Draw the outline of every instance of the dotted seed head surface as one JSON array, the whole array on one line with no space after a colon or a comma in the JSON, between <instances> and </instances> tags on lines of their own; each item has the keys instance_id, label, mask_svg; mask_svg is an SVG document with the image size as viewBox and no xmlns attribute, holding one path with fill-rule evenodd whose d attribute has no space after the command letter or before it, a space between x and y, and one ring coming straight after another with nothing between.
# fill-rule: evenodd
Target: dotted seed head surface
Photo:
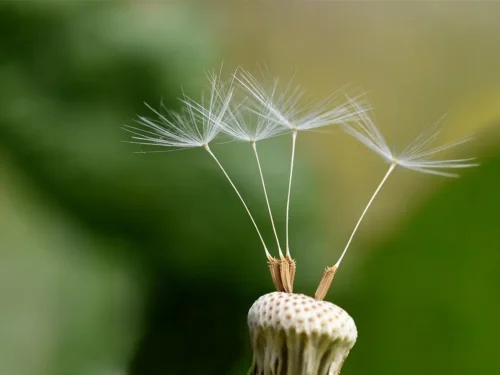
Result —
<instances>
[{"instance_id":1,"label":"dotted seed head surface","mask_svg":"<svg viewBox=\"0 0 500 375\"><path fill-rule=\"evenodd\" d=\"M260 297L249 310L248 321L254 358L253 375L338 375L344 361L357 338L357 330L353 319L341 308L331 303L324 301L319 301L305 295L280 292L273 292Z\"/></svg>"}]
</instances>

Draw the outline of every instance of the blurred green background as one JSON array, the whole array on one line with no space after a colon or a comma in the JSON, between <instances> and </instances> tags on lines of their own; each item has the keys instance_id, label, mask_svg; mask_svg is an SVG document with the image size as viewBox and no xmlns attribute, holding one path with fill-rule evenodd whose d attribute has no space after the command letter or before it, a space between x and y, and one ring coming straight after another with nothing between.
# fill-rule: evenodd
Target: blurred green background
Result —
<instances>
[{"instance_id":1,"label":"blurred green background","mask_svg":"<svg viewBox=\"0 0 500 375\"><path fill-rule=\"evenodd\" d=\"M353 91L366 90L384 132L395 128L401 145L449 110L441 142L477 132L476 140L456 151L456 155L479 156L483 165L452 181L398 170L369 213L327 298L346 309L358 324L359 337L342 374L500 374L497 357L500 308L500 136L500 2L302 2L79 2L4 2L0 3L0 268L0 375L63 375L244 374L251 361L245 315L256 297L273 290L261 246L242 207L212 160L201 150L137 155L140 147L122 142L129 136L120 128L138 115L151 115L143 103L176 107L182 89L196 97L204 84L204 71L220 66L253 68L264 61L273 73L286 79L296 72L296 81L318 99L349 83ZM387 167L379 158L337 130L329 134L306 134L299 136L293 195L291 228L292 252L299 263L295 291L312 294L325 266L334 264L354 224ZM273 241L255 165L248 144L226 144L213 147L247 199L270 245ZM261 143L262 159L275 215L283 234L290 139L286 136Z\"/></svg>"}]
</instances>

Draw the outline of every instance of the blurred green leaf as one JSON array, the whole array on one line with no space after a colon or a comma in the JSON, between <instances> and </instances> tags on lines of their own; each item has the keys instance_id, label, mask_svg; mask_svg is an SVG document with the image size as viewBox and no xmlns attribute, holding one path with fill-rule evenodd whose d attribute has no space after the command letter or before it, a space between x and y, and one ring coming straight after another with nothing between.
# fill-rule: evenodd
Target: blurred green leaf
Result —
<instances>
[{"instance_id":1,"label":"blurred green leaf","mask_svg":"<svg viewBox=\"0 0 500 375\"><path fill-rule=\"evenodd\" d=\"M0 178L5 184L0 184L0 200L2 207L0 218L2 249L0 253L0 294L1 306L0 373L22 375L96 374L106 371L120 371L124 369L138 334L137 320L141 301L139 285L132 280L132 268L126 261L99 255L105 246L117 246L95 239L91 239L66 217L41 201L40 196L26 189L21 180L5 162Z\"/></svg>"}]
</instances>

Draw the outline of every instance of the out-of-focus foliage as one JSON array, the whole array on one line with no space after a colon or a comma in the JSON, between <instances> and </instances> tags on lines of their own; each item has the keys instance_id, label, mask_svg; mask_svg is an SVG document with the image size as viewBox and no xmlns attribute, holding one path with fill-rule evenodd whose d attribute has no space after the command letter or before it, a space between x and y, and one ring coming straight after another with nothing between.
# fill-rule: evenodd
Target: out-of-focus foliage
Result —
<instances>
[{"instance_id":1,"label":"out-of-focus foliage","mask_svg":"<svg viewBox=\"0 0 500 375\"><path fill-rule=\"evenodd\" d=\"M454 136L498 122L498 109L492 104L500 89L492 77L498 56L493 52L497 33L487 32L494 8L441 14L442 6L304 3L299 5L206 3L129 2L2 2L0 10L0 144L0 375L77 375L244 374L250 361L245 314L254 299L272 289L263 251L246 214L216 165L201 149L163 154L137 154L141 147L122 142L129 136L120 128L138 115L152 115L143 102L177 108L181 87L196 98L204 83L203 70L230 64L266 62L278 71L298 69L297 80L316 91L329 93L349 81L373 90L379 116L390 118L399 112L398 132L406 134L406 126L435 119L452 105L457 114L449 116ZM358 322L360 338L344 368L345 374L498 373L492 350L498 312L497 242L500 180L497 133L480 134L476 143L468 146L470 153L481 154L483 166L459 179L421 187L404 172L397 174L367 218L328 298L346 309ZM299 137L292 200L292 251L298 260L297 291L312 293L327 261L334 261L355 219L383 171L383 163L338 132L330 134L304 134ZM244 194L272 249L272 237L254 158L247 144L225 144L212 147ZM282 233L291 140L285 136L262 143L260 151L277 225ZM381 94L401 84L402 104ZM368 235L378 233L378 242Z\"/></svg>"},{"instance_id":2,"label":"out-of-focus foliage","mask_svg":"<svg viewBox=\"0 0 500 375\"><path fill-rule=\"evenodd\" d=\"M84 232L71 219L55 210L34 191L26 187L26 181L14 171L8 157L3 153L0 194L1 209L0 214L1 233L0 274L1 321L0 326L0 372L15 374L87 374L116 372L128 361L138 332L139 304L144 298L138 293L139 285L131 278L128 261L107 255L107 250L121 247L112 241L103 241Z\"/></svg>"}]
</instances>

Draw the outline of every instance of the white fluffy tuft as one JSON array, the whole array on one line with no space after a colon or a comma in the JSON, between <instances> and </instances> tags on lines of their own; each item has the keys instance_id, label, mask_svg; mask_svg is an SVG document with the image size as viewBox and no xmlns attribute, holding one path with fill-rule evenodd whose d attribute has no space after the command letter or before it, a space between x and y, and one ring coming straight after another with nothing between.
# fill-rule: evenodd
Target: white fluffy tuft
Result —
<instances>
[{"instance_id":1,"label":"white fluffy tuft","mask_svg":"<svg viewBox=\"0 0 500 375\"><path fill-rule=\"evenodd\" d=\"M279 91L279 80L275 79L269 88L264 87L253 75L244 69L240 68L235 74L235 80L238 81L242 88L248 92L254 100L254 104L252 110L260 116L290 130L310 130L329 125L340 124L355 118L366 110L360 106L353 106L351 101L340 101L338 95L342 88L326 98L318 102L313 103L307 100L304 90L299 86L293 87L291 81L282 92ZM301 104L302 100L308 104Z\"/></svg>"},{"instance_id":2,"label":"white fluffy tuft","mask_svg":"<svg viewBox=\"0 0 500 375\"><path fill-rule=\"evenodd\" d=\"M343 126L344 131L357 139L366 146L381 156L389 163L401 166L408 169L423 173L438 175L446 177L458 177L458 174L442 171L448 169L453 169L468 168L480 165L476 163L470 163L476 158L448 159L443 159L431 160L432 157L441 152L465 143L472 139L471 135L462 139L440 146L431 148L430 146L435 140L441 132L440 125L442 118L419 134L401 153L397 154L391 150L383 136L366 111L360 112L357 119L351 123ZM358 106L355 100L351 100L352 106Z\"/></svg>"},{"instance_id":3,"label":"white fluffy tuft","mask_svg":"<svg viewBox=\"0 0 500 375\"><path fill-rule=\"evenodd\" d=\"M225 119L219 124L222 131L236 140L242 141L255 142L283 134L284 129L268 118L263 116L257 116L251 111L248 108L243 102L239 106L234 106L228 110Z\"/></svg>"},{"instance_id":4,"label":"white fluffy tuft","mask_svg":"<svg viewBox=\"0 0 500 375\"><path fill-rule=\"evenodd\" d=\"M156 115L156 120L140 116L136 122L138 126L125 125L124 129L132 134L133 143L144 145L172 147L180 149L207 146L221 131L221 123L227 114L233 91L229 84L222 83L218 74L207 74L210 85L210 91L208 95L202 95L201 101L197 102L185 94L181 100L183 107L181 112L168 111L163 105L160 112L147 105L150 110Z\"/></svg>"}]
</instances>

